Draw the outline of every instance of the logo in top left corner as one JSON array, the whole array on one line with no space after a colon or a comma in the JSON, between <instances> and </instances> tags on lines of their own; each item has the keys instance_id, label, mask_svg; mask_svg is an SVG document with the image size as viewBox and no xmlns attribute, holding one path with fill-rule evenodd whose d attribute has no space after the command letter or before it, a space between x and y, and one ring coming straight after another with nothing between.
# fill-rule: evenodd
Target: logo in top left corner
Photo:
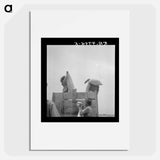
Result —
<instances>
[{"instance_id":1,"label":"logo in top left corner","mask_svg":"<svg viewBox=\"0 0 160 160\"><path fill-rule=\"evenodd\" d=\"M4 11L8 13L12 13L13 9L13 8L12 4L6 4L4 7Z\"/></svg>"}]
</instances>

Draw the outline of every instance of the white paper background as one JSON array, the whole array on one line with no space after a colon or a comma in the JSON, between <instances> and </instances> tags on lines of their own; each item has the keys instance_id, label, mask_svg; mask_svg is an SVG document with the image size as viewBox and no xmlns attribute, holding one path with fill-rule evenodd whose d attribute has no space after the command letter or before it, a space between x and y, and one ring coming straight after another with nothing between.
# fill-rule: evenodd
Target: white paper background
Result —
<instances>
[{"instance_id":1,"label":"white paper background","mask_svg":"<svg viewBox=\"0 0 160 160\"><path fill-rule=\"evenodd\" d=\"M31 67L31 93L32 97L31 102L31 150L67 149L129 149L129 11L106 11L96 10L92 11L82 10L68 10L46 11L42 11L32 11L31 16ZM120 39L120 90L119 94L120 96L120 123L41 123L40 119L41 113L40 92L41 94L40 81L41 74L40 65L41 67L40 60L41 47L40 44L41 37L119 37Z\"/></svg>"},{"instance_id":2,"label":"white paper background","mask_svg":"<svg viewBox=\"0 0 160 160\"><path fill-rule=\"evenodd\" d=\"M141 0L127 0L109 1L91 0L88 6L83 4L88 4L88 0L80 0L78 4L76 0L63 0L63 2L69 6L59 5L55 4L55 1L45 0L40 0L35 5L35 0L18 0L12 2L14 9L12 14L7 14L3 11L3 7L6 2L2 1L0 32L1 33L0 40L1 44L0 46L1 52L0 56L1 66L0 68L1 72L1 103L1 130L0 135L1 139L0 148L0 159L6 160L29 159L48 159L46 160L57 159L106 159L107 158L116 160L123 159L131 160L135 159L154 160L160 159L160 138L160 126L159 124L160 120L159 111L160 102L159 98L160 84L159 86L160 77L159 70L160 66L159 59L160 61L159 53L160 49L159 44L160 39L159 35L160 21L159 15L160 1L156 0L149 0L145 1ZM29 62L28 39L28 11L35 9L53 9L68 8L81 9L85 7L89 10L94 8L102 8L106 10L111 9L121 10L126 9L130 11L130 85L129 89L130 93L130 148L128 152L108 152L88 152L84 151L78 152L58 152L54 151L50 152L46 151L37 152L28 150L29 146L29 97ZM58 0L57 3L61 4L62 0ZM44 3L40 5L39 2L43 2ZM4 90L5 94L3 94L3 86ZM149 40L145 37L150 37ZM97 2L95 6L95 1Z\"/></svg>"}]
</instances>

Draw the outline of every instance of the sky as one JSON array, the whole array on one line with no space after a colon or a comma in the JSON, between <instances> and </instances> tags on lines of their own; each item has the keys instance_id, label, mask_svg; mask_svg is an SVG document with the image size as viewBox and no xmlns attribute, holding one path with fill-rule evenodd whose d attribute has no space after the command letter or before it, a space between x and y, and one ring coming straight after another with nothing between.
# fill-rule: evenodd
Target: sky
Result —
<instances>
[{"instance_id":1,"label":"sky","mask_svg":"<svg viewBox=\"0 0 160 160\"><path fill-rule=\"evenodd\" d=\"M85 45L47 45L47 81L48 85L47 92L47 99L52 99L52 92L62 92L62 87L60 81L60 79L68 70L73 80L74 85L78 92L85 92L86 88L86 84L83 83L89 78L92 79L96 79L101 81L103 85L100 87L98 97L98 108L100 114L107 114L114 115L114 89L115 59L115 46L113 45Z\"/></svg>"}]
</instances>

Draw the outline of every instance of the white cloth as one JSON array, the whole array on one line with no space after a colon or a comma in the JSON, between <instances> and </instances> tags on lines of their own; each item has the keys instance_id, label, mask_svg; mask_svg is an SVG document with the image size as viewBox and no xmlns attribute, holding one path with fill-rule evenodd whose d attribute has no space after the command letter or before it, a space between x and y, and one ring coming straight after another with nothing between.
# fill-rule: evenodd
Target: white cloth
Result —
<instances>
[{"instance_id":1,"label":"white cloth","mask_svg":"<svg viewBox=\"0 0 160 160\"><path fill-rule=\"evenodd\" d=\"M97 86L102 85L102 83L98 80L94 79L90 79L88 82L90 84Z\"/></svg>"},{"instance_id":2,"label":"white cloth","mask_svg":"<svg viewBox=\"0 0 160 160\"><path fill-rule=\"evenodd\" d=\"M58 111L54 102L52 101L47 100L47 117L60 117L60 115Z\"/></svg>"},{"instance_id":3,"label":"white cloth","mask_svg":"<svg viewBox=\"0 0 160 160\"><path fill-rule=\"evenodd\" d=\"M66 72L66 79L65 77L66 80L68 91L69 92L73 90L74 89L75 89L72 79L69 73L70 72Z\"/></svg>"}]
</instances>

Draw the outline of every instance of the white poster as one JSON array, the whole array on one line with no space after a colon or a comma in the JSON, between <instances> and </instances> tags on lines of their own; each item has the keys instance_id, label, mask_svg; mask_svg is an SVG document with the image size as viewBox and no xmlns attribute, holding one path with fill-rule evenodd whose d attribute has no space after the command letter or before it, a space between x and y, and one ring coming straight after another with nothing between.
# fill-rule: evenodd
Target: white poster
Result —
<instances>
[{"instance_id":1,"label":"white poster","mask_svg":"<svg viewBox=\"0 0 160 160\"><path fill-rule=\"evenodd\" d=\"M70 10L35 10L30 12L30 89L30 134L30 150L125 150L129 150L129 12L126 10Z\"/></svg>"}]
</instances>

